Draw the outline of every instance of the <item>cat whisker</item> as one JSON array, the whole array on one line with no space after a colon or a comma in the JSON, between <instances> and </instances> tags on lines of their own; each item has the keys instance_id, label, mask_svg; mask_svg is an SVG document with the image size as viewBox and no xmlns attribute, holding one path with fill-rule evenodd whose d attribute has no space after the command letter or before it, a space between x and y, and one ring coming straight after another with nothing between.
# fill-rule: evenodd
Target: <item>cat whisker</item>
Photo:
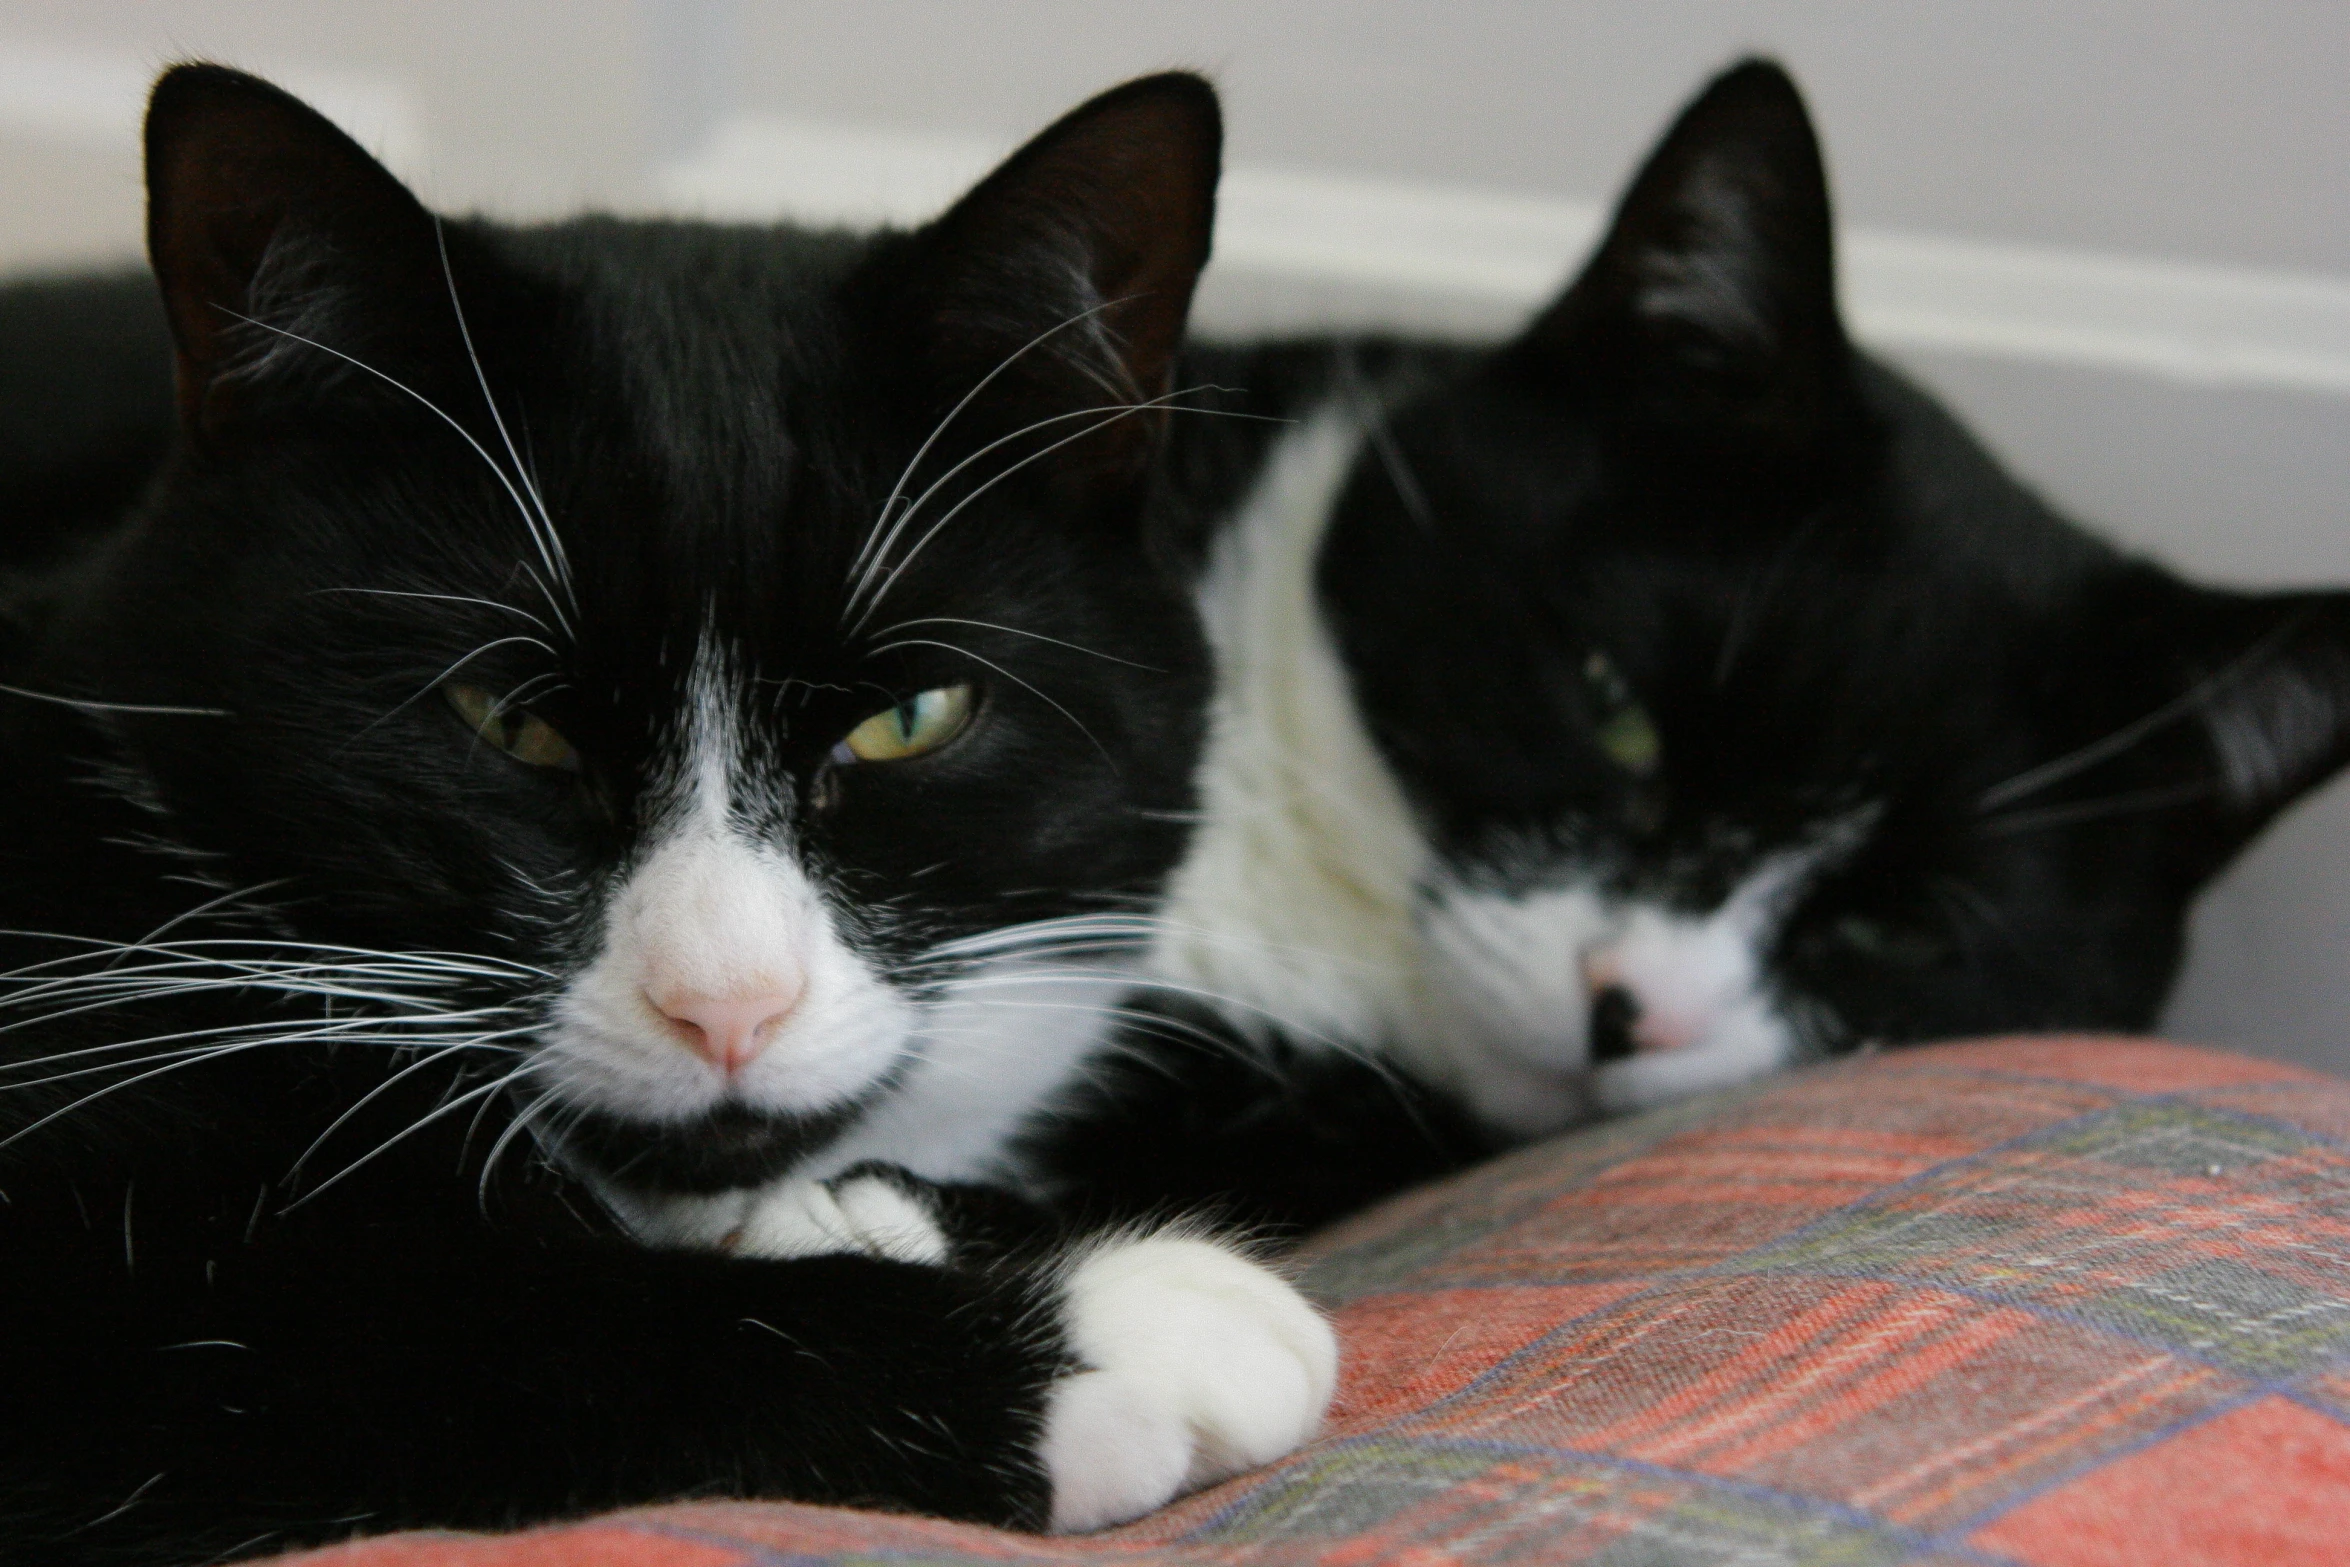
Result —
<instances>
[{"instance_id":1,"label":"cat whisker","mask_svg":"<svg viewBox=\"0 0 2350 1567\"><path fill-rule=\"evenodd\" d=\"M281 1042L275 1039L221 1044L188 1059L177 1060L107 1085L37 1119L0 1139L0 1149L5 1149L25 1137L84 1107L124 1090L196 1064L273 1046Z\"/></svg>"},{"instance_id":2,"label":"cat whisker","mask_svg":"<svg viewBox=\"0 0 2350 1567\"><path fill-rule=\"evenodd\" d=\"M2011 920L1982 892L1956 877L1942 875L1929 878L1926 885L1928 893L1941 908L1959 915L1989 933L2018 956L2028 961L2034 960L2034 952L2018 935ZM1965 921L1954 918L1952 924L1958 926L1970 952L1977 950L1977 943L1966 933Z\"/></svg>"},{"instance_id":3,"label":"cat whisker","mask_svg":"<svg viewBox=\"0 0 2350 1567\"><path fill-rule=\"evenodd\" d=\"M467 1105L507 1087L534 1069L538 1063L534 1058L519 1067L441 1105L418 1119L333 1175L285 1205L278 1213L282 1217L311 1202L396 1146Z\"/></svg>"},{"instance_id":4,"label":"cat whisker","mask_svg":"<svg viewBox=\"0 0 2350 1567\"><path fill-rule=\"evenodd\" d=\"M519 483L537 509L541 528L533 531L550 574L565 587L566 593L576 596L566 549L537 487L516 448L491 390L469 329L450 264L443 221L436 213L433 221L438 254L456 322L478 384Z\"/></svg>"},{"instance_id":5,"label":"cat whisker","mask_svg":"<svg viewBox=\"0 0 2350 1567\"><path fill-rule=\"evenodd\" d=\"M268 952L332 953L403 968L444 970L482 977L554 979L550 970L510 959L485 954L428 950L395 951L277 936L188 938L161 947L142 942L122 942L77 934L0 927L0 935L83 947L91 952L164 951L179 954L196 954L199 948L242 947Z\"/></svg>"},{"instance_id":6,"label":"cat whisker","mask_svg":"<svg viewBox=\"0 0 2350 1567\"><path fill-rule=\"evenodd\" d=\"M857 577L890 520L891 513L922 460L968 406L1018 360L1060 332L1127 301L1120 299L1103 301L1053 324L1010 353L971 387L942 418L917 449L886 496L875 523L849 570L850 577ZM896 536L894 530L880 546L884 553ZM861 592L864 584L860 579L856 592Z\"/></svg>"},{"instance_id":7,"label":"cat whisker","mask_svg":"<svg viewBox=\"0 0 2350 1567\"><path fill-rule=\"evenodd\" d=\"M1060 639L1029 631L992 622L949 616L927 616L900 621L873 634L877 638L893 636L900 630L931 624L949 624L966 625L1053 644L1114 663L1156 674L1166 674L1165 670L1115 656Z\"/></svg>"},{"instance_id":8,"label":"cat whisker","mask_svg":"<svg viewBox=\"0 0 2350 1567\"><path fill-rule=\"evenodd\" d=\"M1372 396L1364 382L1351 344L1337 356L1337 370L1347 398L1355 407L1359 423L1406 511L1424 532L1434 533L1434 514L1423 488L1411 470L1394 438L1384 401Z\"/></svg>"},{"instance_id":9,"label":"cat whisker","mask_svg":"<svg viewBox=\"0 0 2350 1567\"><path fill-rule=\"evenodd\" d=\"M2162 729L2202 709L2217 692L2271 657L2300 630L2304 617L2294 617L2214 673L2199 680L2184 693L2101 738L2050 761L2035 766L1985 790L1977 803L1978 812L1987 813L2010 805L2127 750Z\"/></svg>"},{"instance_id":10,"label":"cat whisker","mask_svg":"<svg viewBox=\"0 0 2350 1567\"><path fill-rule=\"evenodd\" d=\"M546 546L539 538L538 523L513 481L469 430L431 400L408 385L346 353L302 335L221 306L214 307L253 327L321 351L387 384L418 403L454 430L490 469L522 517L526 531L545 553ZM566 636L576 637L576 630L571 626L562 606L549 587L526 567Z\"/></svg>"},{"instance_id":11,"label":"cat whisker","mask_svg":"<svg viewBox=\"0 0 2350 1567\"><path fill-rule=\"evenodd\" d=\"M856 580L844 608L844 616L853 612L882 569L891 549L935 494L959 475L993 453L1045 428L1082 418L1135 411L1137 404L1114 403L1069 410L1039 419L985 443L945 471L905 505L879 547Z\"/></svg>"},{"instance_id":12,"label":"cat whisker","mask_svg":"<svg viewBox=\"0 0 2350 1567\"><path fill-rule=\"evenodd\" d=\"M437 689L451 676L471 662L500 647L512 645L531 645L539 647L554 655L554 649L540 638L518 634L494 639L475 648L447 666L393 706L361 728L337 748L337 757L408 708Z\"/></svg>"},{"instance_id":13,"label":"cat whisker","mask_svg":"<svg viewBox=\"0 0 2350 1567\"><path fill-rule=\"evenodd\" d=\"M395 1052L414 1050L486 1050L505 1055L523 1054L521 1047L494 1044L489 1036L440 1044L410 1036L376 1036L365 1032L325 1034L316 1028L280 1030L247 1026L191 1031L183 1035L157 1036L104 1049L131 1049L169 1039L208 1034L229 1036L229 1043L306 1045L311 1044L384 1046ZM220 1054L225 1046L219 1042L165 1051L150 1050L129 1059L98 1063L19 1082L0 1084L0 1093L29 1090L87 1077L133 1069L149 1063ZM248 1037L258 1032L273 1036L259 1039Z\"/></svg>"},{"instance_id":14,"label":"cat whisker","mask_svg":"<svg viewBox=\"0 0 2350 1567\"><path fill-rule=\"evenodd\" d=\"M1147 974L1083 968L1057 970L1040 968L973 975L949 983L957 997L978 991L1029 984L1056 983L1081 980L1202 1001L1222 1014L1242 1013L1293 1038L1352 1056L1368 1048L1287 1016L1267 1006L1198 985ZM997 1004L983 999L981 1004Z\"/></svg>"},{"instance_id":15,"label":"cat whisker","mask_svg":"<svg viewBox=\"0 0 2350 1567\"><path fill-rule=\"evenodd\" d=\"M991 660L958 645L934 639L908 638L881 645L872 651L877 654L904 647L929 646L960 654L984 666L1029 691L1070 721L1107 760L1115 760L1089 728L1064 706L1047 695L1036 686Z\"/></svg>"},{"instance_id":16,"label":"cat whisker","mask_svg":"<svg viewBox=\"0 0 2350 1567\"><path fill-rule=\"evenodd\" d=\"M83 712L185 716L234 716L229 709L153 704L137 704L68 697L0 683L0 692L30 700L54 704Z\"/></svg>"},{"instance_id":17,"label":"cat whisker","mask_svg":"<svg viewBox=\"0 0 2350 1567\"><path fill-rule=\"evenodd\" d=\"M436 992L447 988L448 976L429 970L404 970L394 966L372 965L266 963L247 959L177 959L131 967L114 964L90 974L64 974L36 980L0 1002L0 1006L16 1007L57 996L130 996L180 994L209 990L257 990L375 1002L416 1010L445 1010ZM403 980L423 990L424 994L397 988Z\"/></svg>"},{"instance_id":18,"label":"cat whisker","mask_svg":"<svg viewBox=\"0 0 2350 1567\"><path fill-rule=\"evenodd\" d=\"M446 1059L450 1054L501 1038L534 1032L535 1028L519 1028L429 1047L418 1060L397 1071L387 1074L382 1081L357 1098L321 1132L288 1169L283 1183L291 1186L314 1153L338 1130L362 1112L366 1106L413 1075Z\"/></svg>"},{"instance_id":19,"label":"cat whisker","mask_svg":"<svg viewBox=\"0 0 2350 1567\"><path fill-rule=\"evenodd\" d=\"M1292 954L1326 960L1330 955L1313 948L1236 935L1155 914L1118 912L1055 917L941 942L905 966L917 968L1053 953L1069 942L1084 943L1067 951L1139 952L1160 936L1178 937L1219 950L1253 956Z\"/></svg>"},{"instance_id":20,"label":"cat whisker","mask_svg":"<svg viewBox=\"0 0 2350 1567\"><path fill-rule=\"evenodd\" d=\"M477 1188L477 1202L486 1215L488 1190L496 1167L505 1150L527 1129L538 1114L558 1101L558 1091L550 1088L533 1099L514 1116L493 1143L484 1160ZM485 1106L493 1101L484 1099Z\"/></svg>"},{"instance_id":21,"label":"cat whisker","mask_svg":"<svg viewBox=\"0 0 2350 1567\"><path fill-rule=\"evenodd\" d=\"M963 496L898 559L869 591L861 582L845 609L856 612L847 629L852 635L858 633L910 564L933 539L970 505L1032 464L1083 438L1140 413L1176 406L1175 399L1209 387L1182 388L1142 402L1085 409L1050 417L987 445L934 484L906 512L898 524L901 530L946 478L983 454L1045 426L1101 412L1108 415L1070 435L1059 438L1004 468ZM869 569L869 574L888 558L886 544Z\"/></svg>"},{"instance_id":22,"label":"cat whisker","mask_svg":"<svg viewBox=\"0 0 2350 1567\"><path fill-rule=\"evenodd\" d=\"M353 587L314 589L315 595L346 594L406 598L466 604L496 609L527 620L550 636L555 632L544 620L526 610L499 600L465 595L431 592Z\"/></svg>"},{"instance_id":23,"label":"cat whisker","mask_svg":"<svg viewBox=\"0 0 2350 1567\"><path fill-rule=\"evenodd\" d=\"M2215 781L2201 780L2176 785L2150 788L2114 795L2011 813L1979 822L1978 829L1987 837L2007 837L2118 816L2149 813L2205 799L2219 792Z\"/></svg>"},{"instance_id":24,"label":"cat whisker","mask_svg":"<svg viewBox=\"0 0 2350 1567\"><path fill-rule=\"evenodd\" d=\"M8 1062L0 1072L12 1073L100 1055L115 1055L185 1040L260 1035L280 1036L291 1042L360 1043L387 1044L399 1049L432 1045L431 1035L396 1031L402 1023L426 1024L443 1032L452 1024L487 1021L516 1009L496 1008L470 1013L456 1013L417 1018L356 1017L342 1020L284 1019L254 1021L183 1030L96 1045ZM0 1083L1 1092L58 1080L55 1076L15 1083ZM516 1029L476 1037L486 1041L532 1031ZM117 1061L82 1070L115 1070L126 1063Z\"/></svg>"}]
</instances>

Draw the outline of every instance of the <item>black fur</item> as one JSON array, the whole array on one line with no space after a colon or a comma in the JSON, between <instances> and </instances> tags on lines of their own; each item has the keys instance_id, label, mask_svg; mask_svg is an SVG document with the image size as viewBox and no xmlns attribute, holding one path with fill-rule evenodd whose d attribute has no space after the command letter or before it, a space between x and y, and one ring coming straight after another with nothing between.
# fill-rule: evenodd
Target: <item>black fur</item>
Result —
<instances>
[{"instance_id":1,"label":"black fur","mask_svg":"<svg viewBox=\"0 0 2350 1567\"><path fill-rule=\"evenodd\" d=\"M1802 1055L2005 1031L2142 1028L2152 1023L2176 972L2191 899L2268 820L2350 760L2350 595L2205 590L2090 537L2017 483L1928 394L1849 344L1837 313L1826 175L1800 97L1777 66L1749 62L1721 76L1689 108L1642 169L1582 277L1516 341L1489 352L1378 342L1194 349L1182 378L1245 389L1229 406L1296 420L1337 399L1384 411L1334 508L1320 556L1319 591L1363 716L1435 852L1430 880L1514 897L1581 880L1625 900L1704 915L1762 861L1843 821L1856 836L1778 924L1764 980ZM1283 1227L1313 1225L1480 1148L1464 1108L1380 1062L1261 1040L1262 1019L1234 1013L1228 1051L1202 1047L1201 1027L1130 1029L1121 1062L1035 1125L1025 1155L1065 1189L1194 1195ZM1197 551L1250 486L1279 431L1221 424L1183 429L1166 470L1163 512ZM1655 727L1661 764L1642 776L1604 754L1587 668L1603 652ZM1557 1027L1590 1067L1630 1054L1631 998L1603 989Z\"/></svg>"},{"instance_id":2,"label":"black fur","mask_svg":"<svg viewBox=\"0 0 2350 1567\"><path fill-rule=\"evenodd\" d=\"M0 1023L0 1384L0 1555L41 1564L194 1561L408 1525L500 1525L665 1496L794 1496L1037 1526L1049 1502L1034 1444L1047 1386L1069 1369L1035 1214L984 1192L938 1197L965 1244L946 1269L847 1256L767 1263L643 1249L620 1238L580 1181L695 1191L767 1177L836 1125L720 1113L685 1127L615 1116L554 1131L527 1174L488 1169L522 1106L490 1086L512 1052L434 1056L350 1037L349 1018L476 1009L527 1029L594 943L600 907L648 833L657 740L676 723L698 638L722 637L760 695L744 704L807 867L860 922L852 937L882 969L944 937L1147 898L1179 848L1205 679L1183 580L1141 547L1144 482L1164 416L1021 429L1065 412L1159 395L1207 238L1219 133L1214 97L1196 77L1148 78L1074 111L933 226L875 237L588 220L527 230L434 219L337 130L267 85L216 67L180 67L158 85L148 123L151 246L178 357L179 437L149 503L41 594L37 628L0 671ZM867 624L843 612L850 568L901 469L976 380L1011 361L916 471L925 484L995 439L1008 443L944 492L973 506L909 562ZM936 757L834 777L828 754L860 719L949 681L976 685L981 718ZM432 689L454 669L557 725L585 761L577 771L520 766L477 741ZM92 386L121 388L135 440L94 418L68 489L94 518L141 485L146 377L91 363ZM539 551L520 512L525 474L541 489L569 558ZM49 555L52 513L17 508L11 550ZM981 495L984 481L1070 432L1081 437ZM926 615L960 622L922 644L892 629ZM463 973L417 971L413 954L463 954Z\"/></svg>"},{"instance_id":3,"label":"black fur","mask_svg":"<svg viewBox=\"0 0 2350 1567\"><path fill-rule=\"evenodd\" d=\"M1585 275L1520 341L1389 418L1391 441L1422 495L1406 499L1380 464L1362 463L1327 536L1321 587L1370 725L1457 875L1525 886L1575 862L1633 894L1702 912L1759 859L1849 809L1876 813L1859 849L1814 883L1781 928L1770 971L1783 1003L1824 1050L2007 1030L2146 1027L2175 977L2189 901L2274 814L2350 760L2350 595L2203 590L2092 539L2017 483L1927 395L1849 345L1837 317L1825 174L1800 98L1778 67L1752 62L1722 76L1689 108L1641 172ZM1663 766L1639 779L1599 754L1583 664L1595 649L1614 662L1656 725ZM2082 764L2033 784L2034 771L2069 757Z\"/></svg>"}]
</instances>

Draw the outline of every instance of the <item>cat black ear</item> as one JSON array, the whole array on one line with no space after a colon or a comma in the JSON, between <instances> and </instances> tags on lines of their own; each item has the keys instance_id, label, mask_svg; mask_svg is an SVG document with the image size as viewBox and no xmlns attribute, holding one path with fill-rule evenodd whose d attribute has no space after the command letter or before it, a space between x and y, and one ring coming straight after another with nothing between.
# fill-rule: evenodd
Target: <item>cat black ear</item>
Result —
<instances>
[{"instance_id":1,"label":"cat black ear","mask_svg":"<svg viewBox=\"0 0 2350 1567\"><path fill-rule=\"evenodd\" d=\"M2055 659L2050 678L2071 683L2085 705L2080 743L1994 792L1991 810L2039 810L2054 819L2120 809L2183 810L2174 837L2200 877L2214 873L2278 813L2350 764L2350 592L2243 593L2191 587L2149 567L2109 580L2083 609L2075 652Z\"/></svg>"},{"instance_id":2,"label":"cat black ear","mask_svg":"<svg viewBox=\"0 0 2350 1567\"><path fill-rule=\"evenodd\" d=\"M936 385L951 398L1000 370L977 414L983 422L1024 423L1083 407L1142 404L1167 393L1194 286L1209 254L1221 149L1221 115L1213 89L1195 74L1167 73L1133 81L1083 104L1027 143L917 238L912 285ZM1148 410L1110 422L1068 448L1079 466L1127 476L1139 469L1165 416ZM1083 427L1072 419L1055 427L1055 438Z\"/></svg>"},{"instance_id":3,"label":"cat black ear","mask_svg":"<svg viewBox=\"0 0 2350 1567\"><path fill-rule=\"evenodd\" d=\"M178 352L179 399L183 422L193 434L216 429L236 402L232 390L243 374L262 368L286 340L268 330L300 331L303 320L315 323L331 277L355 278L415 266L432 254L431 218L409 192L349 137L308 106L262 80L216 65L182 65L164 73L150 99L145 133L149 250Z\"/></svg>"},{"instance_id":4,"label":"cat black ear","mask_svg":"<svg viewBox=\"0 0 2350 1567\"><path fill-rule=\"evenodd\" d=\"M2350 592L2241 594L2204 590L2196 595L2201 602L2187 694L2209 743L2217 805L2228 832L2230 855L2282 810L2350 763Z\"/></svg>"},{"instance_id":5,"label":"cat black ear","mask_svg":"<svg viewBox=\"0 0 2350 1567\"><path fill-rule=\"evenodd\" d=\"M1638 172L1591 262L1566 295L1535 323L1520 344L1523 359L1601 375L1630 416L1668 427L1681 437L1746 450L1800 451L1815 441L1848 385L1849 350L1837 309L1829 193L1819 145L1796 85L1777 64L1751 59L1720 75L1688 106Z\"/></svg>"}]
</instances>

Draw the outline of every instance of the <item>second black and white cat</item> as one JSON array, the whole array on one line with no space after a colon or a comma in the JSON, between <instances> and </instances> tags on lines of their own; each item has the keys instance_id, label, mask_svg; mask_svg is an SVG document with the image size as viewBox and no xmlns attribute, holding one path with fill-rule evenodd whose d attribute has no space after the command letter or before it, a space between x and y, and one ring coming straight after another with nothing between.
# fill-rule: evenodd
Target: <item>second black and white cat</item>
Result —
<instances>
[{"instance_id":1,"label":"second black and white cat","mask_svg":"<svg viewBox=\"0 0 2350 1567\"><path fill-rule=\"evenodd\" d=\"M1196 835L1171 881L1151 960L1185 1015L1252 1042L1238 1065L1174 1034L1107 1065L1022 1144L1021 1174L1117 1207L1180 1195L1310 1224L1486 1138L1520 1138L1863 1047L1996 1032L2147 1027L2173 980L2191 899L2272 816L2350 759L2350 594L2208 591L2105 546L2047 509L1915 385L1850 345L1838 311L1827 177L1805 106L1784 71L1752 62L1721 75L1688 107L1638 173L1582 277L1516 341L1488 353L1369 342L1196 350L1182 378L1247 389L1226 404L1290 422L1182 428L1167 481L1204 561L1202 609L1219 668Z\"/></svg>"}]
</instances>

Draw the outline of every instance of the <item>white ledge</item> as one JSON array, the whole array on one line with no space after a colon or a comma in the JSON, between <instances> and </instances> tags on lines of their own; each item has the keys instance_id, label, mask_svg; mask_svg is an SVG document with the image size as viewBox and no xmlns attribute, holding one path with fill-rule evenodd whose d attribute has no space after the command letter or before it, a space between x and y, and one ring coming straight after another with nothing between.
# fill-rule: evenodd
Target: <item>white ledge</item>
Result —
<instances>
[{"instance_id":1,"label":"white ledge","mask_svg":"<svg viewBox=\"0 0 2350 1567\"><path fill-rule=\"evenodd\" d=\"M1934 235L1853 229L1842 234L1843 294L1857 336L1881 346L2095 367L2191 381L2350 396L2350 279ZM1227 170L1220 199L1216 254L1219 271L1531 310L1560 286L1600 232L1602 204L1322 172L1242 166ZM1008 149L991 140L744 115L722 125L696 153L659 171L656 188L672 207L713 217L860 225L914 222L938 210Z\"/></svg>"}]
</instances>

